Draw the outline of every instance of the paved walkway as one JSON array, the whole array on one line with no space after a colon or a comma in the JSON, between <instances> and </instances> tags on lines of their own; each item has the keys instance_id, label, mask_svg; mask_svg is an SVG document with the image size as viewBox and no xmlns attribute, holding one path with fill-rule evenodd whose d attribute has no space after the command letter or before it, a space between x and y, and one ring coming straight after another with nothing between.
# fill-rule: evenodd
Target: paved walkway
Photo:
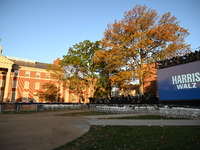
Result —
<instances>
[{"instance_id":1,"label":"paved walkway","mask_svg":"<svg viewBox=\"0 0 200 150\"><path fill-rule=\"evenodd\" d=\"M65 112L49 112L48 113L44 113L22 114L14 114L10 115L8 114L0 114L0 149L3 150L50 150L57 147L61 146L79 137L88 131L91 125L84 119L79 117L66 117L56 116Z\"/></svg>"},{"instance_id":2,"label":"paved walkway","mask_svg":"<svg viewBox=\"0 0 200 150\"><path fill-rule=\"evenodd\" d=\"M123 115L112 115L94 116L85 116L82 118L86 118L90 125L104 125L102 126L111 125L115 125L132 126L200 126L200 120L146 120L136 119L132 120L128 119L99 119L102 118L118 117L129 116L135 116L132 114L127 114Z\"/></svg>"}]
</instances>

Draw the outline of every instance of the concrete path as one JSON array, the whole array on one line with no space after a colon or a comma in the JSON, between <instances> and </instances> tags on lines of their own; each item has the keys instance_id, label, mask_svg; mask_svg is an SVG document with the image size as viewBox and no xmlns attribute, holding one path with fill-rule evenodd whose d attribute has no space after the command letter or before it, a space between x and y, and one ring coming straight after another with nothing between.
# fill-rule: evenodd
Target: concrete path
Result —
<instances>
[{"instance_id":1,"label":"concrete path","mask_svg":"<svg viewBox=\"0 0 200 150\"><path fill-rule=\"evenodd\" d=\"M131 126L200 126L200 120L160 120L147 120L133 119L135 120L127 119L99 119L102 118L118 117L129 116L135 116L137 115L130 114L127 114L123 115L112 115L94 116L85 116L82 118L86 118L90 125L104 125L102 126L110 125L114 125Z\"/></svg>"},{"instance_id":2,"label":"concrete path","mask_svg":"<svg viewBox=\"0 0 200 150\"><path fill-rule=\"evenodd\" d=\"M91 125L84 119L79 117L62 117L57 115L66 112L49 112L48 113L44 113L22 114L0 114L0 149L3 150L50 150L57 147L61 146L79 137L88 131Z\"/></svg>"}]
</instances>

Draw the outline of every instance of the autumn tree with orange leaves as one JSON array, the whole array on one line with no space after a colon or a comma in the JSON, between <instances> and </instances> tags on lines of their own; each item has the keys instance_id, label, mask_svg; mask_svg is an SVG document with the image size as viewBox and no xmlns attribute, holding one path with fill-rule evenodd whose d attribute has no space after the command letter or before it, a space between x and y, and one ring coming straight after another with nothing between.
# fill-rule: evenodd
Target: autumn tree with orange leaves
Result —
<instances>
[{"instance_id":1,"label":"autumn tree with orange leaves","mask_svg":"<svg viewBox=\"0 0 200 150\"><path fill-rule=\"evenodd\" d=\"M189 31L180 26L178 21L176 17L172 16L169 12L164 14L160 17L157 13L156 10L150 9L145 6L138 5L131 10L124 13L124 18L120 21L116 21L112 24L108 24L108 26L104 33L104 38L101 40L102 50L96 52L94 59L97 63L102 63L106 64L104 69L109 71L110 77L111 82L112 80L112 85L116 84L121 85L127 84L136 79L139 79L140 91L142 95L144 92L144 79L147 74L151 73L151 65L158 60L169 58L185 53L189 46L185 43L184 38L189 35Z\"/></svg>"},{"instance_id":2,"label":"autumn tree with orange leaves","mask_svg":"<svg viewBox=\"0 0 200 150\"><path fill-rule=\"evenodd\" d=\"M57 98L59 95L59 88L56 88L58 87L54 84L50 82L47 83L46 82L43 86L42 84L42 89L44 90L38 91L36 95L40 97L39 98L45 101L47 101L56 102Z\"/></svg>"}]
</instances>

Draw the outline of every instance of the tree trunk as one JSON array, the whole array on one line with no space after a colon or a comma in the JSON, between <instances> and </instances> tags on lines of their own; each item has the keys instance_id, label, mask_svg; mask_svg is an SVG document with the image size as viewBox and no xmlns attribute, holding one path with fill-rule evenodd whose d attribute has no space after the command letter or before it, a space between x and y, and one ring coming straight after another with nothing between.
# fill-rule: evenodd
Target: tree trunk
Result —
<instances>
[{"instance_id":1,"label":"tree trunk","mask_svg":"<svg viewBox=\"0 0 200 150\"><path fill-rule=\"evenodd\" d=\"M140 53L141 61L139 75L139 92L140 94L144 94L144 75L143 77L144 73L144 58L142 52L143 54L142 48L141 51L141 55Z\"/></svg>"},{"instance_id":2,"label":"tree trunk","mask_svg":"<svg viewBox=\"0 0 200 150\"><path fill-rule=\"evenodd\" d=\"M144 78L140 77L139 82L139 92L140 94L144 94L144 84L143 79Z\"/></svg>"},{"instance_id":3,"label":"tree trunk","mask_svg":"<svg viewBox=\"0 0 200 150\"><path fill-rule=\"evenodd\" d=\"M107 96L110 97L111 97L111 89L112 91L111 83L110 79L108 79L107 88Z\"/></svg>"}]
</instances>

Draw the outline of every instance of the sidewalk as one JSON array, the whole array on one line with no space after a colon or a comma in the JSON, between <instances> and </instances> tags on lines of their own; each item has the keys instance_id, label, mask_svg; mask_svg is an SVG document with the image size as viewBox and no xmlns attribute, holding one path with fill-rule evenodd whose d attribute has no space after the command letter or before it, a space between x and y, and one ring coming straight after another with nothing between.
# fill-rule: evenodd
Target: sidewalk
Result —
<instances>
[{"instance_id":1,"label":"sidewalk","mask_svg":"<svg viewBox=\"0 0 200 150\"><path fill-rule=\"evenodd\" d=\"M127 116L135 116L132 114L118 114L120 115L115 115L91 116L83 116L83 118L87 119L90 125L104 125L102 126L110 125L114 125L131 126L200 126L200 120L161 120L163 119L157 120L150 120L133 119L134 120L128 119L98 119L101 118L120 117Z\"/></svg>"}]
</instances>

